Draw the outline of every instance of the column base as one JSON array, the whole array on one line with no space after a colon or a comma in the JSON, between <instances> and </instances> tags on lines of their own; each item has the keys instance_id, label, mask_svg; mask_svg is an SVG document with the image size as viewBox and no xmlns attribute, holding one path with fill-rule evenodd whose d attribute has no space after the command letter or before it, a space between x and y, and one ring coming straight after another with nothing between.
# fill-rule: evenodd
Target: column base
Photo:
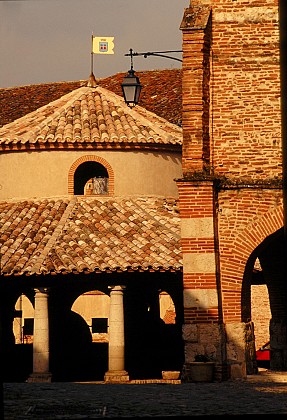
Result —
<instances>
[{"instance_id":1,"label":"column base","mask_svg":"<svg viewBox=\"0 0 287 420\"><path fill-rule=\"evenodd\" d=\"M52 374L48 372L49 373L37 373L37 372L31 374L26 381L26 382L30 383L34 382L43 383L50 383L52 380Z\"/></svg>"},{"instance_id":2,"label":"column base","mask_svg":"<svg viewBox=\"0 0 287 420\"><path fill-rule=\"evenodd\" d=\"M114 370L116 371L110 371L106 372L104 377L104 381L108 383L118 383L129 382L129 377L128 372L124 370L119 370L121 371Z\"/></svg>"}]
</instances>

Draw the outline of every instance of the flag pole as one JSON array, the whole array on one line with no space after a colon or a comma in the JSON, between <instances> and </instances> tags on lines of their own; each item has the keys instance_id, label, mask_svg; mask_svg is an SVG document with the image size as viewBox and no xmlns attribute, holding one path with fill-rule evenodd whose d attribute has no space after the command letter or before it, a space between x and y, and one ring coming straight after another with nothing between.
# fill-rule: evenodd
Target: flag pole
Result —
<instances>
[{"instance_id":1,"label":"flag pole","mask_svg":"<svg viewBox=\"0 0 287 420\"><path fill-rule=\"evenodd\" d=\"M91 45L91 74L93 74L93 34L92 32Z\"/></svg>"}]
</instances>

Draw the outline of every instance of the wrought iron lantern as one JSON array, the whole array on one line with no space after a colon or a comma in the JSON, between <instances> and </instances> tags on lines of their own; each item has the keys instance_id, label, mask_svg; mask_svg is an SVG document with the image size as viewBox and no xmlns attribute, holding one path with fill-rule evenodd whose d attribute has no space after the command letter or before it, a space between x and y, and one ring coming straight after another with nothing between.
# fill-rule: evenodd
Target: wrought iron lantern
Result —
<instances>
[{"instance_id":1,"label":"wrought iron lantern","mask_svg":"<svg viewBox=\"0 0 287 420\"><path fill-rule=\"evenodd\" d=\"M125 76L121 85L123 93L124 99L128 106L132 107L138 104L141 90L142 87L140 83L139 78L135 75L135 71L133 69L133 62L132 58L133 56L133 52L131 48L130 50L131 64L131 69L129 70L127 75Z\"/></svg>"}]
</instances>

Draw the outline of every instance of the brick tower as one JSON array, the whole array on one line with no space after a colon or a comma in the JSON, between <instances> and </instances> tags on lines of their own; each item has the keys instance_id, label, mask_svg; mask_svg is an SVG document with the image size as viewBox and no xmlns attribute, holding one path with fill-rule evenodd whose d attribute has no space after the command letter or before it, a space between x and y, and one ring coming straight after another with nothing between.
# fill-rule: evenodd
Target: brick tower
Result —
<instances>
[{"instance_id":1,"label":"brick tower","mask_svg":"<svg viewBox=\"0 0 287 420\"><path fill-rule=\"evenodd\" d=\"M280 91L280 62L278 0L191 0L189 7L185 9L181 27L183 38L183 158L183 178L177 181L182 225L182 244L184 272L184 315L183 336L185 348L185 372L197 354L207 354L215 363L215 375L218 380L229 378L244 378L247 374L256 372L254 330L252 321L251 294L252 287L263 283L267 288L272 316L269 325L272 350L271 369L286 370L286 286L284 280L282 245L283 235L282 158ZM253 310L262 313L268 308L262 307Z\"/></svg>"}]
</instances>

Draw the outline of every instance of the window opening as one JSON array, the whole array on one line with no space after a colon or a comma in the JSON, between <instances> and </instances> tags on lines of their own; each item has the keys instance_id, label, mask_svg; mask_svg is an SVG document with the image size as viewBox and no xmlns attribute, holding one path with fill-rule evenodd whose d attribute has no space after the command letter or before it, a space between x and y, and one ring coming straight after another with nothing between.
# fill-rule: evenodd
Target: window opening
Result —
<instances>
[{"instance_id":1,"label":"window opening","mask_svg":"<svg viewBox=\"0 0 287 420\"><path fill-rule=\"evenodd\" d=\"M101 195L108 194L108 172L106 168L101 164L97 162L92 161L88 161L81 164L76 170L74 176L74 195Z\"/></svg>"},{"instance_id":2,"label":"window opening","mask_svg":"<svg viewBox=\"0 0 287 420\"><path fill-rule=\"evenodd\" d=\"M23 343L27 343L27 344L32 342L34 326L34 318L26 318L24 319L23 330Z\"/></svg>"},{"instance_id":3,"label":"window opening","mask_svg":"<svg viewBox=\"0 0 287 420\"><path fill-rule=\"evenodd\" d=\"M106 318L92 318L92 333L107 333L108 327L108 319Z\"/></svg>"}]
</instances>

